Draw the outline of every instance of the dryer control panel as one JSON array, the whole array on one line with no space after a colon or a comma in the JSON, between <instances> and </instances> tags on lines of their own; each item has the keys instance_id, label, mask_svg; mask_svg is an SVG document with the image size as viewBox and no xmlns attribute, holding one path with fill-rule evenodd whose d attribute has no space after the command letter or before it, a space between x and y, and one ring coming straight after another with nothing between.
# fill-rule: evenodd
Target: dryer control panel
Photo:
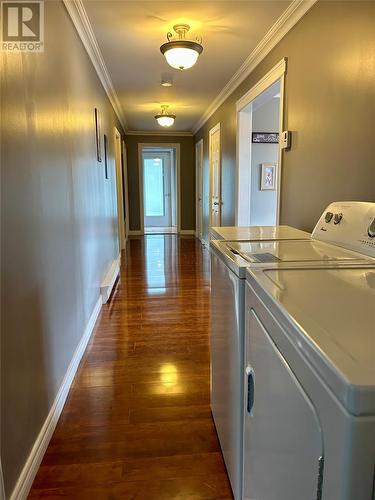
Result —
<instances>
[{"instance_id":1,"label":"dryer control panel","mask_svg":"<svg viewBox=\"0 0 375 500\"><path fill-rule=\"evenodd\" d=\"M375 258L375 203L363 202L334 202L327 207L320 218L312 234L313 239L329 242L361 253L369 256Z\"/></svg>"}]
</instances>

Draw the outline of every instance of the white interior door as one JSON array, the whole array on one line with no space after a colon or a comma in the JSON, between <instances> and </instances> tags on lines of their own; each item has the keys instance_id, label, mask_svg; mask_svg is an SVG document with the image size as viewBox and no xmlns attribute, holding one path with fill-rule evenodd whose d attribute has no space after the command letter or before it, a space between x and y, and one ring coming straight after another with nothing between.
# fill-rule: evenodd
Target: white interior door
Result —
<instances>
[{"instance_id":1,"label":"white interior door","mask_svg":"<svg viewBox=\"0 0 375 500\"><path fill-rule=\"evenodd\" d=\"M221 162L220 139L220 124L219 124L209 131L209 150L210 178L211 179L210 186L210 226L216 227L217 226L221 226L221 204L222 206L221 197Z\"/></svg>"},{"instance_id":2,"label":"white interior door","mask_svg":"<svg viewBox=\"0 0 375 500\"><path fill-rule=\"evenodd\" d=\"M172 227L171 185L171 154L168 152L143 152L143 190L144 212L144 223L145 227Z\"/></svg>"},{"instance_id":3,"label":"white interior door","mask_svg":"<svg viewBox=\"0 0 375 500\"><path fill-rule=\"evenodd\" d=\"M196 226L196 230L197 236L201 241L203 237L203 173L203 138L200 141L196 143L195 149L196 157L196 168L197 190L197 200L196 207L197 205Z\"/></svg>"}]
</instances>

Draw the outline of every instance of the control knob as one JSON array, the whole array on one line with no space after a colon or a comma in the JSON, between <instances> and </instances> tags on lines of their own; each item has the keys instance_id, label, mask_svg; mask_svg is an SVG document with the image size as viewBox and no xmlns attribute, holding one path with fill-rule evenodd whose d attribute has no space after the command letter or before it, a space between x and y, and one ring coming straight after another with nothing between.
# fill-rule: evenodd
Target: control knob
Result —
<instances>
[{"instance_id":1,"label":"control knob","mask_svg":"<svg viewBox=\"0 0 375 500\"><path fill-rule=\"evenodd\" d=\"M328 223L332 220L333 214L332 212L327 212L325 215L325 222Z\"/></svg>"},{"instance_id":2,"label":"control knob","mask_svg":"<svg viewBox=\"0 0 375 500\"><path fill-rule=\"evenodd\" d=\"M369 237L374 238L375 236L375 217L370 224L368 228L368 233Z\"/></svg>"},{"instance_id":3,"label":"control knob","mask_svg":"<svg viewBox=\"0 0 375 500\"><path fill-rule=\"evenodd\" d=\"M343 214L341 213L336 213L334 216L334 224L336 225L340 223L343 217Z\"/></svg>"}]
</instances>

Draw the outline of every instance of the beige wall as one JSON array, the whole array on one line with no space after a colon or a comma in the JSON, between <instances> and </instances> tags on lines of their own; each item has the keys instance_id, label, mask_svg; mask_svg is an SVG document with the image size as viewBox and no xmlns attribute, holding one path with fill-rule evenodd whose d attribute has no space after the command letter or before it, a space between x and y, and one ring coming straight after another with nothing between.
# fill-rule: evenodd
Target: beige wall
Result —
<instances>
[{"instance_id":1,"label":"beige wall","mask_svg":"<svg viewBox=\"0 0 375 500\"><path fill-rule=\"evenodd\" d=\"M320 1L307 14L286 36L223 104L195 136L195 142L204 137L205 196L207 200L208 186L208 130L221 121L222 144L223 225L233 225L235 216L236 148L236 121L235 102L285 56L289 59L286 80L285 127L293 132L293 148L284 154L281 203L281 222L304 229L311 230L324 207L333 200L358 200L375 201L375 160L374 151L375 99L375 2ZM205 234L208 230L208 209L206 205L204 216Z\"/></svg>"},{"instance_id":2,"label":"beige wall","mask_svg":"<svg viewBox=\"0 0 375 500\"><path fill-rule=\"evenodd\" d=\"M1 452L7 495L11 492L55 398L69 364L99 297L99 286L104 273L118 253L114 158L114 127L117 122L108 100L62 2L45 2L45 52L41 54L1 54L1 83L2 253L1 382ZM109 180L104 179L104 163L96 163L94 121L94 106L102 111L102 133L109 135Z\"/></svg>"},{"instance_id":3,"label":"beige wall","mask_svg":"<svg viewBox=\"0 0 375 500\"><path fill-rule=\"evenodd\" d=\"M180 182L181 204L181 230L190 230L195 229L195 174L194 151L194 144L193 137L187 136L152 136L146 135L142 136L134 135L128 135L125 140L127 147L127 154L128 176L130 228L131 232L140 230L141 225L140 221L139 178L138 153L138 143L176 143L180 144Z\"/></svg>"}]
</instances>

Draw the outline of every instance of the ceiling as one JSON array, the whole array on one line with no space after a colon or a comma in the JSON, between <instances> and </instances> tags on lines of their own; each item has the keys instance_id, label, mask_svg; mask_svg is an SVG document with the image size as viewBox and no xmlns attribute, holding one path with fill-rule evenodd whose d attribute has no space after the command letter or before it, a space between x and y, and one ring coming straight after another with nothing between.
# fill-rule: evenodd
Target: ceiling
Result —
<instances>
[{"instance_id":1,"label":"ceiling","mask_svg":"<svg viewBox=\"0 0 375 500\"><path fill-rule=\"evenodd\" d=\"M186 1L130 0L84 0L83 3L126 119L129 130L152 131L164 130L156 122L154 116L162 104L168 104L177 117L171 131L191 131L204 112L264 36L289 5L291 1L249 0ZM166 34L178 22L189 23L193 39L198 35L202 36L204 51L193 68L182 72L169 67L159 49L160 45L166 41ZM174 83L171 88L162 87L160 83L162 72L172 73Z\"/></svg>"}]
</instances>

